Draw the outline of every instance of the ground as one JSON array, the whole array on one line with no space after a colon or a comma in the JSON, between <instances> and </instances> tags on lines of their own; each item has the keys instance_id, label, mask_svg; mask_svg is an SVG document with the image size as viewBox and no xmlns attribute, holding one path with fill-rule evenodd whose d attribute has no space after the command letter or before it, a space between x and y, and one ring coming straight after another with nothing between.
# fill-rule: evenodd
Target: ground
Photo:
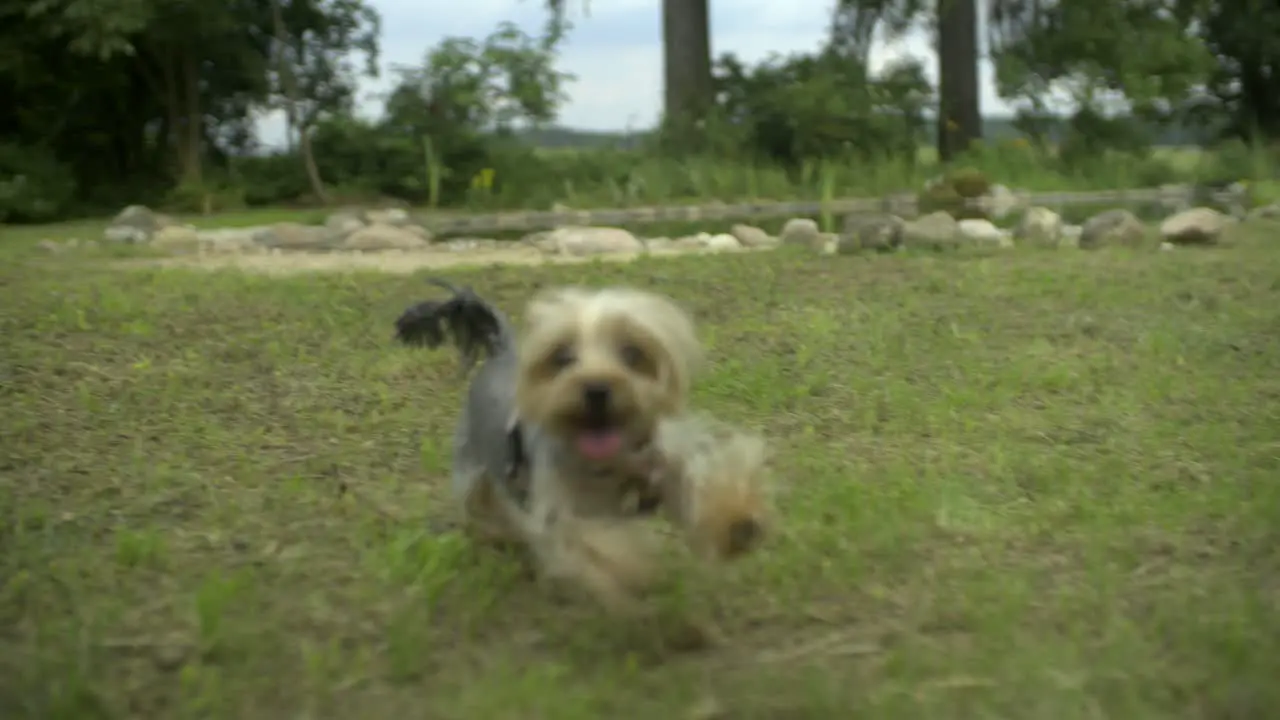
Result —
<instances>
[{"instance_id":1,"label":"ground","mask_svg":"<svg viewBox=\"0 0 1280 720\"><path fill-rule=\"evenodd\" d=\"M663 611L652 624L615 624L588 606L558 603L536 590L514 558L471 545L456 532L447 493L448 441L460 391L454 355L391 346L390 322L409 303L433 293L417 276L315 274L280 277L174 269L122 269L98 256L33 254L27 241L0 249L0 391L5 405L0 426L0 703L5 718L226 718L236 720L295 718L692 718L896 718L1262 718L1280 698L1280 259L1268 230L1223 250L1061 252L821 258L783 252L563 266L448 271L514 313L536 287L571 282L638 284L670 294L697 312L713 363L697 390L697 405L765 432L773 444L780 488L780 528L757 556L713 573L681 559L654 601ZM719 628L719 643L691 650L675 637L686 621Z\"/></svg>"}]
</instances>

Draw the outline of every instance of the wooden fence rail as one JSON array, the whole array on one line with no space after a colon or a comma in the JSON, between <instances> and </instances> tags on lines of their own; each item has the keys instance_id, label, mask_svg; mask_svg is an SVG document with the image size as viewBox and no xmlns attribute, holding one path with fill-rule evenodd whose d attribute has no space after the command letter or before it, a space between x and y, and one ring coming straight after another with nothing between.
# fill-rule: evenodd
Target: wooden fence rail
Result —
<instances>
[{"instance_id":1,"label":"wooden fence rail","mask_svg":"<svg viewBox=\"0 0 1280 720\"><path fill-rule=\"evenodd\" d=\"M572 225L638 225L677 221L745 220L830 214L843 215L854 213L883 212L909 217L918 214L919 198L916 194L905 193L876 198L853 198L812 201L734 203L557 211L520 211L470 215L428 215L422 220L427 229L441 236L498 231L532 231ZM1155 188L1080 192L1010 193L1002 196L973 198L967 204L990 211L1001 206L1014 209L1032 206L1061 207L1068 206L1113 204L1155 204L1173 210L1189 207L1198 202L1229 204L1242 202L1242 188L1211 190L1188 185Z\"/></svg>"}]
</instances>

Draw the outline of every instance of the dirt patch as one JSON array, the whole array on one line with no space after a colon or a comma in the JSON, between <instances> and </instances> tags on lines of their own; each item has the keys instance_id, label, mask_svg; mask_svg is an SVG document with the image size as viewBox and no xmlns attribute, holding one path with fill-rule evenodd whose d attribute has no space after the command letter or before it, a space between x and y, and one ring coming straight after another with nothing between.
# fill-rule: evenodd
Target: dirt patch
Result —
<instances>
[{"instance_id":1,"label":"dirt patch","mask_svg":"<svg viewBox=\"0 0 1280 720\"><path fill-rule=\"evenodd\" d=\"M552 255L527 246L508 248L458 251L388 252L356 254L348 252L336 253L287 252L267 254L210 254L127 261L124 266L149 266L213 269L233 268L256 273L283 275L310 272L338 272L364 270L396 274L410 274L419 270L465 266L575 264L594 261L621 262L631 261L643 255L654 257L669 257L693 254L709 254L704 250L687 250L667 249L638 253L615 253L584 256Z\"/></svg>"}]
</instances>

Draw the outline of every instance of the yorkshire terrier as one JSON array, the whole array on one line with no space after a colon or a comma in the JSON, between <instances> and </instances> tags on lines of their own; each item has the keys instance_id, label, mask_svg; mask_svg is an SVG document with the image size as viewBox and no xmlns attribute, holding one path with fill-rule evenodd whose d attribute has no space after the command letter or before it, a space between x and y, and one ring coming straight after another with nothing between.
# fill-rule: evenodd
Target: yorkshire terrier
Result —
<instances>
[{"instance_id":1,"label":"yorkshire terrier","mask_svg":"<svg viewBox=\"0 0 1280 720\"><path fill-rule=\"evenodd\" d=\"M454 437L452 479L469 531L486 540L518 543L531 549L543 579L568 582L586 590L609 608L636 609L636 597L654 578L657 537L641 519L660 511L682 532L690 548L704 559L728 560L755 547L763 535L767 516L764 443L759 438L687 410L690 388L704 356L691 317L669 299L650 292L624 288L561 288L540 293L528 305L519 335L503 313L468 289L430 280L453 293L449 299L417 303L396 320L396 338L407 345L441 346L449 333L462 354L463 375L484 355L470 384Z\"/></svg>"}]
</instances>

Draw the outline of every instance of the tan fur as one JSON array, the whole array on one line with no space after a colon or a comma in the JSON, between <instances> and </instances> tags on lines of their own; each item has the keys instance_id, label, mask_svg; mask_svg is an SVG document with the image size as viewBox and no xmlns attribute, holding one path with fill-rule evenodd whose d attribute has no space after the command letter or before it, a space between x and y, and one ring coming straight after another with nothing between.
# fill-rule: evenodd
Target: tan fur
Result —
<instances>
[{"instance_id":1,"label":"tan fur","mask_svg":"<svg viewBox=\"0 0 1280 720\"><path fill-rule=\"evenodd\" d=\"M703 415L687 415L661 423L653 446L661 464L657 478L661 486L666 516L682 531L691 550L706 560L731 560L755 548L768 528L771 503L765 444L761 438Z\"/></svg>"},{"instance_id":2,"label":"tan fur","mask_svg":"<svg viewBox=\"0 0 1280 720\"><path fill-rule=\"evenodd\" d=\"M763 533L767 503L763 485L765 456L762 440L704 417L686 414L690 387L703 358L692 320L668 299L645 291L616 288L600 290L569 288L545 292L530 303L519 350L515 411L520 420L554 437L571 438L583 413L583 388L589 384L609 386L617 422L630 450L605 465L550 451L535 454L529 472L530 505L527 511L502 491L485 498L504 519L494 534L512 534L532 549L544 579L567 582L585 590L610 609L631 613L640 607L637 596L656 576L656 538L642 521L626 516L625 497L635 491L662 495L669 519L682 530L692 551L707 559L726 560L752 549Z\"/></svg>"},{"instance_id":3,"label":"tan fur","mask_svg":"<svg viewBox=\"0 0 1280 720\"><path fill-rule=\"evenodd\" d=\"M676 414L684 410L692 380L702 361L702 348L696 337L692 319L665 297L638 290L618 288L591 291L579 288L563 288L542 293L530 303L521 340L516 402L518 416L555 432L581 410L581 387L590 382L607 384L629 422L625 429L631 440L647 442L658 419ZM571 368L562 372L556 368L556 359L566 353L576 360Z\"/></svg>"}]
</instances>

